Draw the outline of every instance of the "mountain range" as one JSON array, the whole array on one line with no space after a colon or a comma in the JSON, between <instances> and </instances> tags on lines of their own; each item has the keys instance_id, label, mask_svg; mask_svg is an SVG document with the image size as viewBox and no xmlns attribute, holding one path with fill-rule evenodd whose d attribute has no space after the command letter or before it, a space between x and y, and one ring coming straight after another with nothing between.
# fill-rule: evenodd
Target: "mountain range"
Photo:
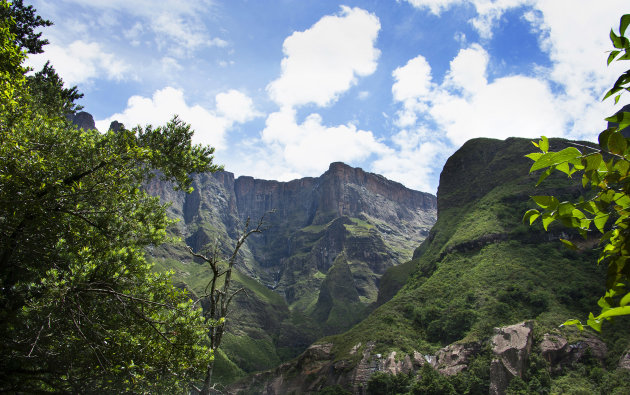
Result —
<instances>
[{"instance_id":1,"label":"mountain range","mask_svg":"<svg viewBox=\"0 0 630 395\"><path fill-rule=\"evenodd\" d=\"M436 393L628 393L630 389L630 337L627 319L619 319L600 335L559 326L568 318L585 317L601 295L605 268L596 266L596 238L580 239L577 234L555 225L547 231L521 223L522 214L533 205L530 196L551 194L569 200L589 194L574 181L554 174L536 189L537 175L529 175L530 162L523 156L533 150L529 140L510 138L506 140L471 139L448 159L441 174L437 196L412 190L386 178L336 162L323 175L284 182L256 179L224 172L193 175L193 193L174 192L172 185L153 179L145 189L170 204L169 215L177 221L169 229L174 241L148 251L158 270L174 270L176 284L195 297L202 292L211 275L209 268L190 254L187 246L198 252L218 251L227 258L245 224L263 221L264 233L250 237L242 249L233 281L245 291L236 296L221 349L216 356L214 379L229 393L319 393L323 394ZM571 239L579 248L576 252L563 248L558 238ZM562 149L572 142L552 139L553 149Z\"/></svg>"}]
</instances>

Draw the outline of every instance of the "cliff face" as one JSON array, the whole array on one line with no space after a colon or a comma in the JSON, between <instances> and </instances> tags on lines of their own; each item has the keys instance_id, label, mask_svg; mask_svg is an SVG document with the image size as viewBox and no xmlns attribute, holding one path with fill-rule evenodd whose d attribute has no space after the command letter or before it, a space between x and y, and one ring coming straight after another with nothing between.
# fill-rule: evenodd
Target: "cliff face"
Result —
<instances>
[{"instance_id":1,"label":"cliff face","mask_svg":"<svg viewBox=\"0 0 630 395\"><path fill-rule=\"evenodd\" d=\"M551 226L549 232L522 224L523 213L533 205L528 196L553 194L562 200L575 199L584 193L578 180L552 174L540 187L534 188L539 175L527 173L531 164L524 155L534 150L527 139L506 140L474 139L463 145L447 162L442 172L438 192L439 219L410 262L391 267L380 279L377 308L346 332L319 340L299 357L272 370L254 375L234 385L231 389L270 394L290 393L316 393L329 386L339 385L357 394L365 393L369 378L375 372L398 373L419 372L422 365L429 364L444 376L459 376L452 381L457 393L504 393L511 380L518 376L531 394L542 385L549 393L552 380L563 381L562 375L550 379L547 369L561 369L551 356L556 348L540 340L551 338L572 339L574 346L588 344L593 355L605 355L603 342L581 338L579 333L557 327L570 317L586 317L595 306L601 290L602 268L596 265L596 254L589 251L570 251L562 247L557 237L570 238L578 237L561 227ZM351 249L347 248L332 263L316 304L315 313L328 312L328 321L335 310L346 315L350 313L325 301L337 298L352 307L357 297L346 289L331 284L333 278L340 278L342 283L350 282L344 260L353 261ZM563 374L575 374L575 361L568 351L560 356ZM406 215L386 208L379 218L402 218ZM553 151L564 148L569 142L555 139L551 141ZM361 204L365 218L371 218L369 204ZM358 221L341 223L346 228L360 225ZM391 201L407 192L393 192L389 197ZM618 359L609 358L612 371L617 367ZM543 358L550 364L540 368L536 366ZM361 188L345 187L348 195ZM619 349L627 348L628 336L624 340Z\"/></svg>"},{"instance_id":2,"label":"cliff face","mask_svg":"<svg viewBox=\"0 0 630 395\"><path fill-rule=\"evenodd\" d=\"M380 277L389 268L410 260L415 248L425 239L436 220L437 201L433 195L408 189L381 176L334 162L322 176L283 182L256 179L244 176L235 179L232 173L198 174L193 177L193 193L173 192L171 185L155 180L147 186L149 192L171 202L170 215L180 220L170 229L197 252L215 243L224 254L228 254L247 219L256 222L264 216L266 228L262 234L250 237L244 247L238 269L242 274L240 285L249 289L256 288L248 297L238 297L238 307L226 349L227 356L232 346L235 355L243 342L253 338L265 340L260 352L276 356L256 365L258 369L296 355L318 337L343 331L363 318L377 299ZM200 291L207 277L198 267L185 263L192 261L180 245L157 249L152 253L165 267L176 271L176 277L190 289ZM270 310L263 316L248 311L255 305L265 305Z\"/></svg>"}]
</instances>

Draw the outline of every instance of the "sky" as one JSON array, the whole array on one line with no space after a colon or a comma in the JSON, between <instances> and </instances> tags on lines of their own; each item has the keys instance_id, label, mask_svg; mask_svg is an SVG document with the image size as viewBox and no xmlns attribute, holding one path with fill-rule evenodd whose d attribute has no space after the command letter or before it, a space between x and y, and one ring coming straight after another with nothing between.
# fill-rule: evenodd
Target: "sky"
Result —
<instances>
[{"instance_id":1,"label":"sky","mask_svg":"<svg viewBox=\"0 0 630 395\"><path fill-rule=\"evenodd\" d=\"M26 63L37 70L49 59L68 87L76 85L85 96L78 102L94 117L98 129L104 133L114 119L130 128L138 124L160 126L177 115L195 129L194 142L215 147L215 162L236 174L283 181L323 174L332 162L340 161L379 174L417 190L436 193L441 170L448 157L470 138L549 137L594 140L605 125L604 119L628 102L601 101L604 93L624 70L620 61L606 67L610 28L618 29L620 16L630 10L628 0L372 0L339 2L324 0L25 0L54 25L42 31L49 42L43 54L31 55Z\"/></svg>"}]
</instances>

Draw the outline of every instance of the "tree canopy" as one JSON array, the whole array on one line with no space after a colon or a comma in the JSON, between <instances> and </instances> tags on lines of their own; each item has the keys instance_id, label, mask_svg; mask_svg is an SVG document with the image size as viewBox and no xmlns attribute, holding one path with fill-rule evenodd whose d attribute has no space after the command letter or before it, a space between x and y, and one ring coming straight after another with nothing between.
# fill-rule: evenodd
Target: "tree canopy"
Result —
<instances>
[{"instance_id":1,"label":"tree canopy","mask_svg":"<svg viewBox=\"0 0 630 395\"><path fill-rule=\"evenodd\" d=\"M532 224L540 218L545 229L556 220L568 227L575 228L586 239L593 230L599 232L601 250L598 262L608 265L605 295L597 302L602 311L597 315L590 314L586 324L599 332L603 322L617 316L630 314L630 140L622 132L630 123L630 113L621 111L606 119L612 125L599 134L598 147L575 143L559 152L550 151L550 141L545 137L533 144L541 151L526 155L534 161L529 173L539 170L544 170L539 179L538 185L555 170L560 171L570 176L580 173L583 188L590 187L593 192L590 198L580 198L578 202L560 201L555 196L532 196L533 201L543 210L533 209L526 212L523 220ZM630 13L621 17L618 35L611 29L610 36L614 49L610 51L607 62L630 60L630 39L625 36L630 20ZM630 69L623 73L606 93L604 100L614 95L616 104L624 92L630 91ZM581 321L573 318L565 323L583 328ZM577 248L570 240L561 240L569 248Z\"/></svg>"},{"instance_id":2,"label":"tree canopy","mask_svg":"<svg viewBox=\"0 0 630 395\"><path fill-rule=\"evenodd\" d=\"M23 63L27 52L38 53L46 42L33 29L50 24L36 15L34 8L1 0L0 6L0 214L0 392L147 392L168 393L183 391L202 374L211 358L202 312L184 291L172 286L170 273L156 273L145 257L145 250L167 240L166 229L171 222L166 215L166 206L145 192L143 185L153 177L172 181L176 188L190 190L190 173L218 170L213 163L213 148L191 144L192 128L175 116L166 126L150 126L106 132L77 129L66 116L77 109L76 100L81 96L75 88L68 89L48 63L41 72L29 77Z\"/></svg>"}]
</instances>

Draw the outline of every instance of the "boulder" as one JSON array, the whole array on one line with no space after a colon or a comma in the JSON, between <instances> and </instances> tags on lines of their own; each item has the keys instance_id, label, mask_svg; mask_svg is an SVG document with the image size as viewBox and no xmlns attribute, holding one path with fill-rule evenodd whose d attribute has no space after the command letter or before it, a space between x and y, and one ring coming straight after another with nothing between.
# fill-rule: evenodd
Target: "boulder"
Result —
<instances>
[{"instance_id":1,"label":"boulder","mask_svg":"<svg viewBox=\"0 0 630 395\"><path fill-rule=\"evenodd\" d=\"M568 350L568 343L566 339L561 336L552 334L544 334L543 340L540 345L541 356L548 362L552 370L556 370L556 367L559 367L566 358Z\"/></svg>"},{"instance_id":2,"label":"boulder","mask_svg":"<svg viewBox=\"0 0 630 395\"><path fill-rule=\"evenodd\" d=\"M490 395L500 395L505 394L507 388L512 378L517 376L522 377L532 345L532 336L533 324L530 320L521 323L500 328L495 328L495 334L492 339L492 350L495 356L491 363L490 382Z\"/></svg>"},{"instance_id":3,"label":"boulder","mask_svg":"<svg viewBox=\"0 0 630 395\"><path fill-rule=\"evenodd\" d=\"M473 343L454 343L443 348L438 351L435 357L433 365L438 371L440 373L447 376L454 375L466 369L468 365L470 358L479 353L481 349L481 344L475 342Z\"/></svg>"},{"instance_id":4,"label":"boulder","mask_svg":"<svg viewBox=\"0 0 630 395\"><path fill-rule=\"evenodd\" d=\"M569 343L564 337L556 334L545 334L540 345L540 351L542 356L550 365L550 370L555 373L565 367L581 361L590 356L597 360L602 366L605 362L607 352L607 348L604 342L596 337L586 333L581 333L581 339L573 343Z\"/></svg>"}]
</instances>

